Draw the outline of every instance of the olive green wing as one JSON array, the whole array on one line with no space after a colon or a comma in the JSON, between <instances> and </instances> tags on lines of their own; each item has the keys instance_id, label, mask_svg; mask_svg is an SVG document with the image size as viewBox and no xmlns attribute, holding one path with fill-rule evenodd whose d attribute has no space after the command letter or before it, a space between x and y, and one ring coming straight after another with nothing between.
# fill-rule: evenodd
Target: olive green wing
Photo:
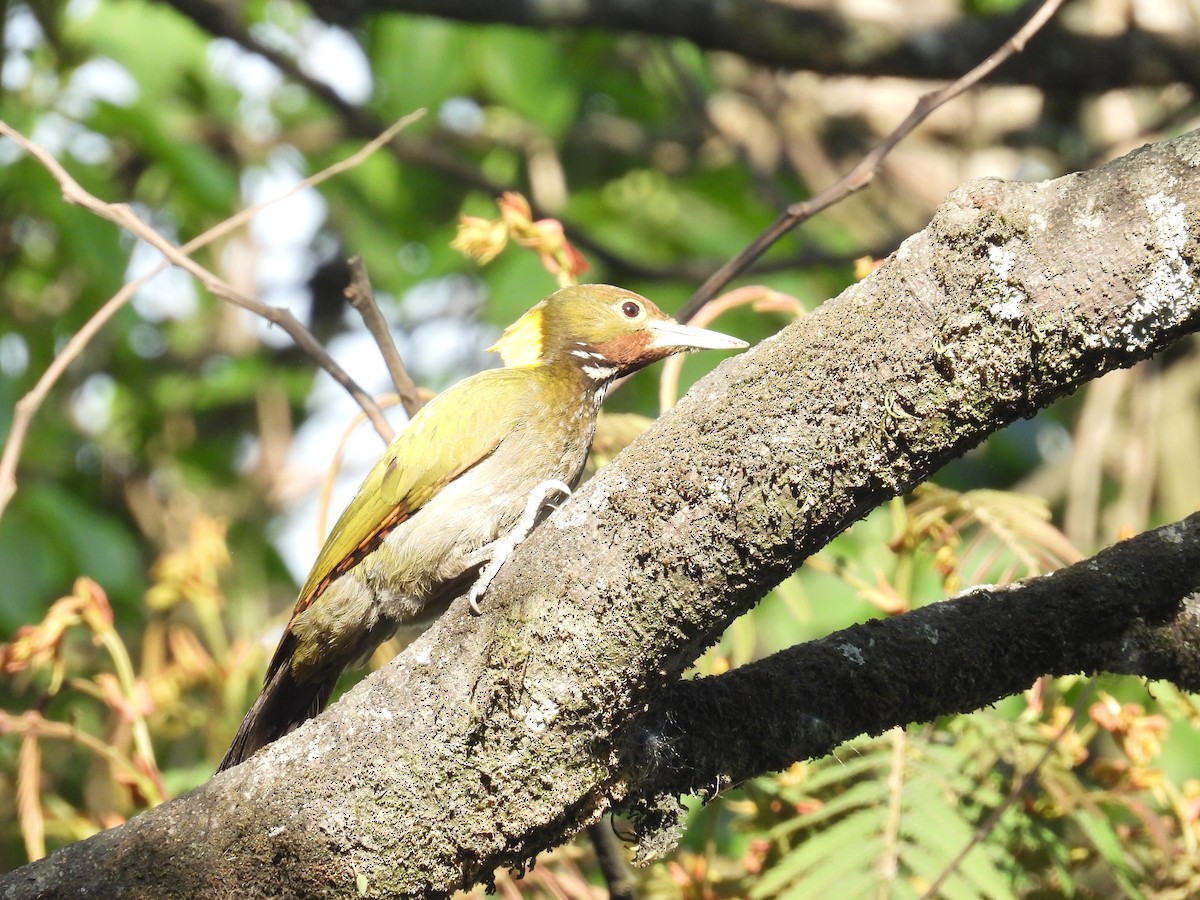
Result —
<instances>
[{"instance_id":1,"label":"olive green wing","mask_svg":"<svg viewBox=\"0 0 1200 900\"><path fill-rule=\"evenodd\" d=\"M418 412L370 471L358 491L335 524L317 558L297 601L292 618L308 607L335 579L351 569L382 542L388 533L418 511L438 491L490 455L522 418L529 389L528 380L511 370L499 369L482 372L442 393Z\"/></svg>"}]
</instances>

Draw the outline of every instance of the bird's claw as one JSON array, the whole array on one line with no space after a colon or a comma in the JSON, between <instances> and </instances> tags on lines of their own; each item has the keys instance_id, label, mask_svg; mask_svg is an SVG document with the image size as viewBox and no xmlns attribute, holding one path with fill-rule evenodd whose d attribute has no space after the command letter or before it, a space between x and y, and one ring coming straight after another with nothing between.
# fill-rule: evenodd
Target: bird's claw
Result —
<instances>
[{"instance_id":1,"label":"bird's claw","mask_svg":"<svg viewBox=\"0 0 1200 900\"><path fill-rule=\"evenodd\" d=\"M479 601L498 572L513 551L532 531L543 507L548 504L551 493L561 494L565 498L571 495L571 488L562 480L550 479L540 483L531 491L524 511L516 526L505 535L483 548L480 553L489 560L468 592L468 601L471 612L475 615L482 615Z\"/></svg>"}]
</instances>

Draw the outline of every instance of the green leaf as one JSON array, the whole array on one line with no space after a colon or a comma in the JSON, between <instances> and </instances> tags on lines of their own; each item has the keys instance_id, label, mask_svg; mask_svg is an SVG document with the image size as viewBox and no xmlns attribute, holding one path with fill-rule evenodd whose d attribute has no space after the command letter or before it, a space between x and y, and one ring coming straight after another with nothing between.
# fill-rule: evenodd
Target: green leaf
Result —
<instances>
[{"instance_id":1,"label":"green leaf","mask_svg":"<svg viewBox=\"0 0 1200 900\"><path fill-rule=\"evenodd\" d=\"M87 17L64 16L64 34L77 45L90 48L95 55L109 57L126 69L137 83L140 101L151 109L157 101L176 94L183 79L193 73L205 74L209 72L208 56L211 40L189 20L167 6L130 0L105 0L104 4L96 4Z\"/></svg>"},{"instance_id":2,"label":"green leaf","mask_svg":"<svg viewBox=\"0 0 1200 900\"><path fill-rule=\"evenodd\" d=\"M98 107L93 124L107 133L132 141L155 163L143 176L142 189L152 194L160 193L178 203L182 197L188 198L202 211L212 216L224 217L233 213L239 205L238 175L197 138L203 122L186 112L143 102L127 108L104 104ZM182 243L189 235L179 238Z\"/></svg>"},{"instance_id":3,"label":"green leaf","mask_svg":"<svg viewBox=\"0 0 1200 900\"><path fill-rule=\"evenodd\" d=\"M470 29L428 16L403 16L388 15L374 17L367 29L366 49L376 81L375 102L405 113L424 106L434 113L445 99L469 92L471 85L470 67L463 63L469 57Z\"/></svg>"},{"instance_id":4,"label":"green leaf","mask_svg":"<svg viewBox=\"0 0 1200 900\"><path fill-rule=\"evenodd\" d=\"M560 41L553 36L514 27L498 27L474 36L474 52L471 57L479 84L491 97L528 119L542 126L550 136L560 137L574 121L580 93L564 60Z\"/></svg>"},{"instance_id":5,"label":"green leaf","mask_svg":"<svg viewBox=\"0 0 1200 900\"><path fill-rule=\"evenodd\" d=\"M87 574L107 591L115 608L123 605L128 613L139 600L144 586L142 560L138 544L119 521L97 514L94 509L55 484L23 485L0 521L0 570L6 574L0 609L0 630L10 634L18 625L40 620L48 606L68 591L75 578Z\"/></svg>"}]
</instances>

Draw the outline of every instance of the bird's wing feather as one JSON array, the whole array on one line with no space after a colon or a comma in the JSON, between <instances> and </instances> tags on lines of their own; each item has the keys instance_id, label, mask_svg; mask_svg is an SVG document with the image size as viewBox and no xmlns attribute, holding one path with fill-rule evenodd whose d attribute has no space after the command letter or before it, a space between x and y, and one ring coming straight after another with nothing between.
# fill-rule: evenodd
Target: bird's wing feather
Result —
<instances>
[{"instance_id":1,"label":"bird's wing feather","mask_svg":"<svg viewBox=\"0 0 1200 900\"><path fill-rule=\"evenodd\" d=\"M336 578L348 571L379 545L389 532L419 510L434 494L494 452L522 415L531 381L512 370L498 369L480 373L444 392L422 409L384 452L334 526L316 560L293 611L293 618L309 606ZM479 403L479 396L487 396L487 402Z\"/></svg>"}]
</instances>

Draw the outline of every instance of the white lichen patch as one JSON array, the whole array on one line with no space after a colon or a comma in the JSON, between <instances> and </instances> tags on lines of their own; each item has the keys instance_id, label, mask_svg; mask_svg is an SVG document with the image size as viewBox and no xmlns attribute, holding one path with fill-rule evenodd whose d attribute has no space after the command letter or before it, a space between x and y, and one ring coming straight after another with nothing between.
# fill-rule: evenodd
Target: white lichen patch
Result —
<instances>
[{"instance_id":1,"label":"white lichen patch","mask_svg":"<svg viewBox=\"0 0 1200 900\"><path fill-rule=\"evenodd\" d=\"M1185 528L1177 522L1164 527L1158 531L1164 541L1174 545L1183 545L1185 537Z\"/></svg>"},{"instance_id":2,"label":"white lichen patch","mask_svg":"<svg viewBox=\"0 0 1200 900\"><path fill-rule=\"evenodd\" d=\"M865 665L865 658L859 647L849 643L842 643L838 648L848 660L858 665Z\"/></svg>"},{"instance_id":3,"label":"white lichen patch","mask_svg":"<svg viewBox=\"0 0 1200 900\"><path fill-rule=\"evenodd\" d=\"M900 260L907 260L912 254L912 248L915 243L924 233L920 232L909 237L904 240L897 249L895 253L895 259Z\"/></svg>"},{"instance_id":4,"label":"white lichen patch","mask_svg":"<svg viewBox=\"0 0 1200 900\"><path fill-rule=\"evenodd\" d=\"M272 743L266 753L254 756L248 764L256 777L260 770L265 774L267 770L262 768L264 763L273 770L297 761L313 761L319 759L326 751L326 737L329 732L328 727L323 719L306 721L298 731L293 733L289 740Z\"/></svg>"},{"instance_id":5,"label":"white lichen patch","mask_svg":"<svg viewBox=\"0 0 1200 900\"><path fill-rule=\"evenodd\" d=\"M394 717L393 711L387 708L371 709L357 709L358 717L365 720L368 728L374 733L379 733L392 728Z\"/></svg>"},{"instance_id":6,"label":"white lichen patch","mask_svg":"<svg viewBox=\"0 0 1200 900\"><path fill-rule=\"evenodd\" d=\"M974 594L985 594L1001 592L1004 586L993 584L978 584L963 589L948 599L959 599L968 597Z\"/></svg>"},{"instance_id":7,"label":"white lichen patch","mask_svg":"<svg viewBox=\"0 0 1200 900\"><path fill-rule=\"evenodd\" d=\"M541 733L557 718L564 707L578 706L582 702L584 694L579 684L570 678L524 679L521 684L520 703L511 707L509 713L533 733Z\"/></svg>"},{"instance_id":8,"label":"white lichen patch","mask_svg":"<svg viewBox=\"0 0 1200 900\"><path fill-rule=\"evenodd\" d=\"M1129 326L1126 330L1126 348L1132 352L1148 345L1151 335L1183 318L1196 302L1194 291L1195 280L1183 255L1189 237L1184 204L1162 191L1146 199L1145 204L1151 218L1156 243L1163 256L1155 264L1148 278L1140 285L1139 296L1130 309Z\"/></svg>"},{"instance_id":9,"label":"white lichen patch","mask_svg":"<svg viewBox=\"0 0 1200 900\"><path fill-rule=\"evenodd\" d=\"M542 733L557 716L560 708L551 698L542 698L531 704L517 706L514 710L515 715L532 733Z\"/></svg>"},{"instance_id":10,"label":"white lichen patch","mask_svg":"<svg viewBox=\"0 0 1200 900\"><path fill-rule=\"evenodd\" d=\"M581 526L591 513L597 512L607 506L610 494L628 489L629 483L623 473L608 466L592 479L581 497L567 507L559 510L547 520L546 524L564 530Z\"/></svg>"},{"instance_id":11,"label":"white lichen patch","mask_svg":"<svg viewBox=\"0 0 1200 900\"><path fill-rule=\"evenodd\" d=\"M705 484L708 495L713 499L722 504L729 504L731 500L728 490L728 485L724 475L719 473L707 480Z\"/></svg>"},{"instance_id":12,"label":"white lichen patch","mask_svg":"<svg viewBox=\"0 0 1200 900\"><path fill-rule=\"evenodd\" d=\"M998 318L1005 320L1019 320L1024 314L1023 304L1026 299L1026 294L1011 283L1010 279L1016 265L1016 257L1013 248L1014 242L1010 242L1002 246L994 245L988 247L988 264L998 283L995 289L1000 298L989 306L990 312Z\"/></svg>"},{"instance_id":13,"label":"white lichen patch","mask_svg":"<svg viewBox=\"0 0 1200 900\"><path fill-rule=\"evenodd\" d=\"M1073 220L1076 225L1084 229L1095 230L1102 228L1104 225L1104 221L1103 217L1095 212L1096 201L1094 197L1089 197L1087 201L1085 210L1075 215Z\"/></svg>"},{"instance_id":14,"label":"white lichen patch","mask_svg":"<svg viewBox=\"0 0 1200 900\"><path fill-rule=\"evenodd\" d=\"M1039 212L1030 213L1029 220L1029 224L1030 230L1038 232L1043 232L1047 230L1047 221L1044 215Z\"/></svg>"}]
</instances>

